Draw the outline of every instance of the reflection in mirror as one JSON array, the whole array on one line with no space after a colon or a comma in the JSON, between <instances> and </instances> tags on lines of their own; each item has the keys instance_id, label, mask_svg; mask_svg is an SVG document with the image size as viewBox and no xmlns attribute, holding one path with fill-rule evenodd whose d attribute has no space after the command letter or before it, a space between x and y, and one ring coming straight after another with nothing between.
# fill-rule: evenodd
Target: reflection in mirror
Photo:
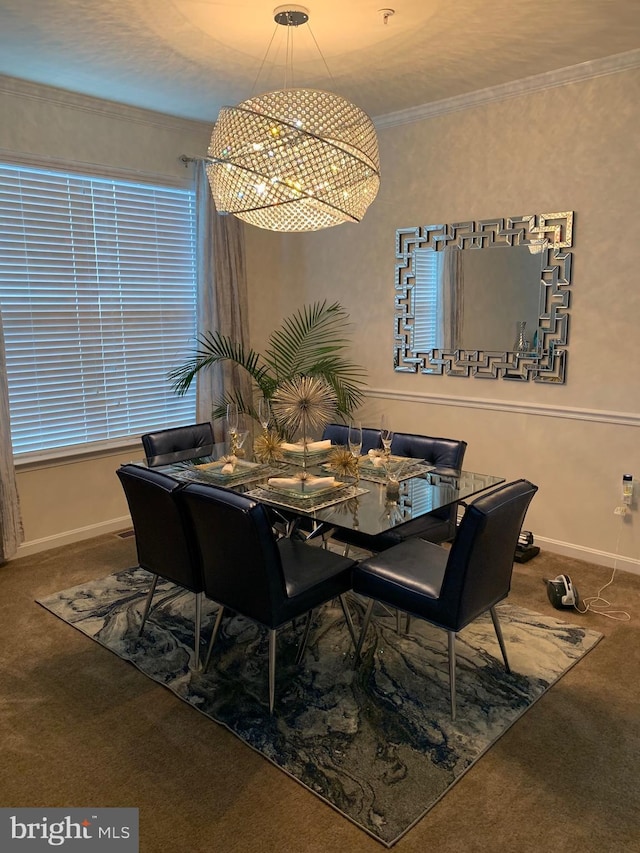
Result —
<instances>
[{"instance_id":1,"label":"reflection in mirror","mask_svg":"<svg viewBox=\"0 0 640 853\"><path fill-rule=\"evenodd\" d=\"M396 240L396 324L395 370L402 371L523 380L564 383L565 373L571 254L563 249L572 245L573 213L566 212L493 220L398 230Z\"/></svg>"}]
</instances>

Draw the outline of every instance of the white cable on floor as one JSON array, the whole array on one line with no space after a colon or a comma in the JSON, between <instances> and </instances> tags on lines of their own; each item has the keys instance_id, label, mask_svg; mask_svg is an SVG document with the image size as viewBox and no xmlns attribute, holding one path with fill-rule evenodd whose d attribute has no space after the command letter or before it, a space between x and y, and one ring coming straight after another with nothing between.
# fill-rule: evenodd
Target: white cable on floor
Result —
<instances>
[{"instance_id":1,"label":"white cable on floor","mask_svg":"<svg viewBox=\"0 0 640 853\"><path fill-rule=\"evenodd\" d=\"M616 573L619 550L620 537L622 528L619 528L615 550L614 564L612 574L608 582L599 589L596 595L582 598L581 602L575 603L574 608L581 613L586 613L590 611L618 621L630 621L630 615L627 611L621 610L609 610L601 608L610 608L613 606L609 601L602 597L603 590L612 584ZM580 603L584 604L584 609L578 606Z\"/></svg>"}]
</instances>

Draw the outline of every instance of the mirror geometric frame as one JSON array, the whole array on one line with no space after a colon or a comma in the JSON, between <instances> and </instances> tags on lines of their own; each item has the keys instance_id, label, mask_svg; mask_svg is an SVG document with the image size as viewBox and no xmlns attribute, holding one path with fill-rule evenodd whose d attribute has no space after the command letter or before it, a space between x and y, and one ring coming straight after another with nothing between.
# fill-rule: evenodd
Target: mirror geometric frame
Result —
<instances>
[{"instance_id":1,"label":"mirror geometric frame","mask_svg":"<svg viewBox=\"0 0 640 853\"><path fill-rule=\"evenodd\" d=\"M394 370L404 372L524 381L561 384L565 382L566 371L571 270L571 252L567 251L573 244L573 210L503 218L397 229L396 234L395 311L394 322ZM413 291L416 284L414 251L419 248L441 251L448 247L456 247L463 250L498 249L530 245L542 246L543 262L540 283L537 351L527 353L456 349L452 350L434 349L423 352L413 351L413 333L415 318Z\"/></svg>"}]
</instances>

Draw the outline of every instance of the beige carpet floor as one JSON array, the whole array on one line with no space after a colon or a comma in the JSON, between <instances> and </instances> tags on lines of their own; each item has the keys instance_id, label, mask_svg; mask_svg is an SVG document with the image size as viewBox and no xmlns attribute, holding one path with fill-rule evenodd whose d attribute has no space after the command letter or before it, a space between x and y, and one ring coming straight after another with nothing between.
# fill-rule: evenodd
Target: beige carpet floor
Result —
<instances>
[{"instance_id":1,"label":"beige carpet floor","mask_svg":"<svg viewBox=\"0 0 640 853\"><path fill-rule=\"evenodd\" d=\"M0 568L0 806L131 806L140 808L141 852L146 853L328 853L332 851L378 853L384 848L226 731L190 709L169 692L36 605L34 599L135 564L135 541L111 535L9 562ZM632 614L630 622L617 622L595 614L566 613L567 620L590 627L606 635L596 648L544 695L395 847L394 853L514 852L602 853L640 850L640 629L640 577L619 571L606 597ZM610 577L609 569L544 553L529 563L515 566L511 602L542 612L551 612L542 578L568 572L583 597L595 593Z\"/></svg>"}]
</instances>

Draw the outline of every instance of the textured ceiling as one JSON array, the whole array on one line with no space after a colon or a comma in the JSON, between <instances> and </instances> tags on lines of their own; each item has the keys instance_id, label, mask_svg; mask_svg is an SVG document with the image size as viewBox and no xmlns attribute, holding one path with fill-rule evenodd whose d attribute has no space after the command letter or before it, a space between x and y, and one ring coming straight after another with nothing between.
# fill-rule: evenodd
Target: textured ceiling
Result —
<instances>
[{"instance_id":1,"label":"textured ceiling","mask_svg":"<svg viewBox=\"0 0 640 853\"><path fill-rule=\"evenodd\" d=\"M236 103L256 93L292 83L286 72L286 35L292 36L294 84L329 89L350 98L373 117L640 48L640 16L638 0L456 0L450 3L427 0L391 0L396 13L384 23L380 0L316 0L308 5L311 24L292 31L274 24L273 12L278 3L265 0L163 0L0 0L0 74L189 118L213 122L221 105Z\"/></svg>"}]
</instances>

